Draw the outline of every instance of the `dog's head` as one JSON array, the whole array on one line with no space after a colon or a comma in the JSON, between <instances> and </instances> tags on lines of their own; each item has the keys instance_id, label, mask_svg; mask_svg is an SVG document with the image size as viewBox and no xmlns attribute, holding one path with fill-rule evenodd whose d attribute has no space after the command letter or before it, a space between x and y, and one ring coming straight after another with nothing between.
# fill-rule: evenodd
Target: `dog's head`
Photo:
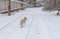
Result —
<instances>
[{"instance_id":1,"label":"dog's head","mask_svg":"<svg viewBox=\"0 0 60 39\"><path fill-rule=\"evenodd\" d=\"M25 16L24 19L28 20Z\"/></svg>"}]
</instances>

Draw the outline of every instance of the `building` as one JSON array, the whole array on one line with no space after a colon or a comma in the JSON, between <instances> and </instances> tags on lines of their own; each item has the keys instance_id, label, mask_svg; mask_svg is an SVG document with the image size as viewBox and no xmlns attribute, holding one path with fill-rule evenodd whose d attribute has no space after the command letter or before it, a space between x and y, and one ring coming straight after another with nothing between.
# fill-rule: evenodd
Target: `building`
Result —
<instances>
[{"instance_id":1,"label":"building","mask_svg":"<svg viewBox=\"0 0 60 39\"><path fill-rule=\"evenodd\" d=\"M28 6L26 2L21 1L17 0L10 0L11 4L10 3L11 10L17 9L26 8ZM0 12L4 11L8 11L8 10L9 6L8 8L9 4L9 0L0 0ZM23 5L24 6L21 5L22 3Z\"/></svg>"}]
</instances>

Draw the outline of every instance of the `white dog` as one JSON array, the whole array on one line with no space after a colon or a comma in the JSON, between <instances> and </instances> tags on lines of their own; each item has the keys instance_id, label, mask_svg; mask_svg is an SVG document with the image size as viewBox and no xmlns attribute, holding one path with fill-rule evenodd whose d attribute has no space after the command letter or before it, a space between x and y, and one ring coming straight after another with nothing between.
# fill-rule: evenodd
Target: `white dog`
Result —
<instances>
[{"instance_id":1,"label":"white dog","mask_svg":"<svg viewBox=\"0 0 60 39\"><path fill-rule=\"evenodd\" d=\"M27 18L25 16L24 18L20 20L21 29L24 25L25 23L26 25Z\"/></svg>"}]
</instances>

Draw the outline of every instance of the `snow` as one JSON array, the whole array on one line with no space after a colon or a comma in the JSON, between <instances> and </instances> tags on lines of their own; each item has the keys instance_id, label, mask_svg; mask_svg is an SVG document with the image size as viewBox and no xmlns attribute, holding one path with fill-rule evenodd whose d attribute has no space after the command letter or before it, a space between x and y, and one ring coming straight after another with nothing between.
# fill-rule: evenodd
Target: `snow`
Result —
<instances>
[{"instance_id":1,"label":"snow","mask_svg":"<svg viewBox=\"0 0 60 39\"><path fill-rule=\"evenodd\" d=\"M12 14L11 16L8 16L0 14L0 39L60 39L59 35L60 37L60 16L57 16L55 15L57 11L48 12L42 11L42 7L38 8L26 8L26 9L22 11L12 12L16 14ZM27 17L28 19L26 25L22 28L20 28L19 22L20 24L20 19L24 17Z\"/></svg>"}]
</instances>

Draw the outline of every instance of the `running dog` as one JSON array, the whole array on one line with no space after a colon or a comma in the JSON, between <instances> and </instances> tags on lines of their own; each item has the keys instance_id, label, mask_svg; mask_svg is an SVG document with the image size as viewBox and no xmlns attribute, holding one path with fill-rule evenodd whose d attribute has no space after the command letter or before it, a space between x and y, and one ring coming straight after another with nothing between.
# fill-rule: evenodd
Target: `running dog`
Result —
<instances>
[{"instance_id":1,"label":"running dog","mask_svg":"<svg viewBox=\"0 0 60 39\"><path fill-rule=\"evenodd\" d=\"M24 25L25 23L26 25L27 18L25 16L24 18L20 20L21 29Z\"/></svg>"}]
</instances>

